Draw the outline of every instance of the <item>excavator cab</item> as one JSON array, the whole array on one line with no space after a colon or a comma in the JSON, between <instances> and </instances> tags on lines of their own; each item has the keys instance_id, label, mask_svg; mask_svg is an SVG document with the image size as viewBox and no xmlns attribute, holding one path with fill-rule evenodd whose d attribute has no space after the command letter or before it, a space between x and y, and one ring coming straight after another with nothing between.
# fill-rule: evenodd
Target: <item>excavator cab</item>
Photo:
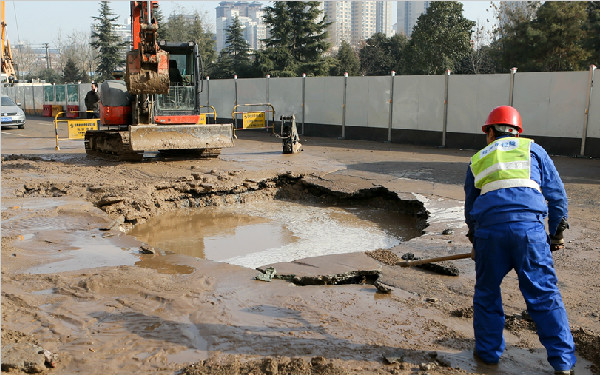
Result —
<instances>
[{"instance_id":1,"label":"excavator cab","mask_svg":"<svg viewBox=\"0 0 600 375\"><path fill-rule=\"evenodd\" d=\"M169 54L169 92L156 95L155 115L155 119L159 124L162 116L185 116L198 115L200 112L200 94L202 91L203 82L202 71L202 61L198 52L198 48L197 44L193 42L185 43L176 43L161 41L159 44L160 48Z\"/></svg>"}]
</instances>

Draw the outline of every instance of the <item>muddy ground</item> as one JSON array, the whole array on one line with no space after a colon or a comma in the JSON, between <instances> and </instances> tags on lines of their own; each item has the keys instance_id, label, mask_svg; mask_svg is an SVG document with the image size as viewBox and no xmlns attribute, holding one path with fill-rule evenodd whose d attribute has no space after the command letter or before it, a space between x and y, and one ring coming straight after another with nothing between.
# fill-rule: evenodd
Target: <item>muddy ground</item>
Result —
<instances>
[{"instance_id":1,"label":"muddy ground","mask_svg":"<svg viewBox=\"0 0 600 375\"><path fill-rule=\"evenodd\" d=\"M402 268L395 264L403 254L431 257L470 252L462 217L463 177L472 150L452 150L370 142L303 137L304 151L295 155L283 155L280 141L263 133L241 133L234 148L224 150L218 159L190 160L151 160L140 163L115 162L86 157L79 141L64 141L60 151L55 151L48 120L36 119L23 130L2 130L2 370L16 373L41 371L56 374L553 374L530 321L513 272L503 281L507 349L498 366L489 366L473 360L472 303L475 264L469 259L452 261L460 276L447 276L419 268ZM126 234L132 226L167 211L258 201L271 199L373 205L414 215L424 234L388 250L319 257L272 265L279 274L328 285L301 285L291 277L264 282L255 280L257 270L151 249ZM553 157L569 196L571 229L566 233L566 248L554 254L555 267L577 345L577 374L600 374L600 282L598 277L600 214L600 160ZM377 277L351 277L348 284L339 280L362 271Z\"/></svg>"}]
</instances>

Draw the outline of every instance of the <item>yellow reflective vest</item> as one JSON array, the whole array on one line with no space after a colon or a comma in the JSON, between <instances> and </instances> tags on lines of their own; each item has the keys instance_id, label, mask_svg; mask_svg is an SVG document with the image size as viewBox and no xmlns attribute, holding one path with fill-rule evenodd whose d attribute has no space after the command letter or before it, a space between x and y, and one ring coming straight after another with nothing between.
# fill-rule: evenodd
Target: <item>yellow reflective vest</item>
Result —
<instances>
[{"instance_id":1,"label":"yellow reflective vest","mask_svg":"<svg viewBox=\"0 0 600 375\"><path fill-rule=\"evenodd\" d=\"M504 188L521 187L529 187L541 191L538 183L530 178L531 161L530 146L533 140L527 138L515 137L504 137L496 140L474 155L471 159L471 169L474 176L475 183L475 187L481 190L481 195L491 191Z\"/></svg>"}]
</instances>

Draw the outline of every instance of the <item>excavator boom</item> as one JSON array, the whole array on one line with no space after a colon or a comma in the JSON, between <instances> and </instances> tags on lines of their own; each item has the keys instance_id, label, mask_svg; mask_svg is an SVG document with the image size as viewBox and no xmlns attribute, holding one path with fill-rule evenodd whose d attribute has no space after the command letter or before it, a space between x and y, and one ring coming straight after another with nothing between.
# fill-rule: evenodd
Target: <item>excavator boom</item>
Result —
<instances>
[{"instance_id":1,"label":"excavator boom","mask_svg":"<svg viewBox=\"0 0 600 375\"><path fill-rule=\"evenodd\" d=\"M13 59L11 50L7 35L6 28L7 25L5 21L5 1L1 1L1 45L0 49L1 63L1 72L4 78L5 75L9 83L16 79L16 72L13 65L12 61Z\"/></svg>"}]
</instances>

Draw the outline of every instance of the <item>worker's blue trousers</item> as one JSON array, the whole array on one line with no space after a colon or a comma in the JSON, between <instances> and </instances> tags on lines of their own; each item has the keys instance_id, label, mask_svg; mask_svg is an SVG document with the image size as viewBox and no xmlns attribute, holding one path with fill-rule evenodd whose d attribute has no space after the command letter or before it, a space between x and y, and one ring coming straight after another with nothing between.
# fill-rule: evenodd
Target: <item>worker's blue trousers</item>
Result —
<instances>
[{"instance_id":1,"label":"worker's blue trousers","mask_svg":"<svg viewBox=\"0 0 600 375\"><path fill-rule=\"evenodd\" d=\"M548 361L555 370L570 370L576 362L574 344L561 294L557 286L557 279L543 222L511 222L476 228L474 241L476 268L476 282L473 302L474 314L475 351L485 362L497 363L505 348L503 333L505 318L502 305L500 285L504 277L512 268L518 274L519 286L526 303L528 312L536 324L540 341L546 348Z\"/></svg>"}]
</instances>

